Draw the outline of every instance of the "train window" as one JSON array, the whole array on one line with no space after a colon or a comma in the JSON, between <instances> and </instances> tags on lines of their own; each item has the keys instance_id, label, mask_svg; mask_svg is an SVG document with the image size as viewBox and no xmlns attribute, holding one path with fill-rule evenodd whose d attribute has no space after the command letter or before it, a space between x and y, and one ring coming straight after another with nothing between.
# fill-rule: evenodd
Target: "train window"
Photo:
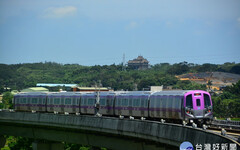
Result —
<instances>
[{"instance_id":1,"label":"train window","mask_svg":"<svg viewBox=\"0 0 240 150\"><path fill-rule=\"evenodd\" d=\"M18 104L19 102L19 98L15 98L15 104Z\"/></svg>"},{"instance_id":2,"label":"train window","mask_svg":"<svg viewBox=\"0 0 240 150\"><path fill-rule=\"evenodd\" d=\"M165 98L167 99L166 102L166 108L169 108L171 103L172 98L168 96Z\"/></svg>"},{"instance_id":3,"label":"train window","mask_svg":"<svg viewBox=\"0 0 240 150\"><path fill-rule=\"evenodd\" d=\"M192 97L191 93L190 96L189 94L186 98L186 107L191 108L193 108Z\"/></svg>"},{"instance_id":4,"label":"train window","mask_svg":"<svg viewBox=\"0 0 240 150\"><path fill-rule=\"evenodd\" d=\"M31 102L31 98L28 97L27 99L27 103L30 104Z\"/></svg>"},{"instance_id":5,"label":"train window","mask_svg":"<svg viewBox=\"0 0 240 150\"><path fill-rule=\"evenodd\" d=\"M166 108L167 106L167 97L164 97L163 95L162 100L163 98L162 108Z\"/></svg>"},{"instance_id":6,"label":"train window","mask_svg":"<svg viewBox=\"0 0 240 150\"><path fill-rule=\"evenodd\" d=\"M175 98L175 108L179 108L180 102L180 98L181 97L177 96Z\"/></svg>"},{"instance_id":7,"label":"train window","mask_svg":"<svg viewBox=\"0 0 240 150\"><path fill-rule=\"evenodd\" d=\"M133 99L133 106L136 106L137 101L136 103L137 99Z\"/></svg>"},{"instance_id":8,"label":"train window","mask_svg":"<svg viewBox=\"0 0 240 150\"><path fill-rule=\"evenodd\" d=\"M141 107L144 107L144 99L141 99Z\"/></svg>"},{"instance_id":9,"label":"train window","mask_svg":"<svg viewBox=\"0 0 240 150\"><path fill-rule=\"evenodd\" d=\"M49 104L53 104L53 98L50 98L50 100Z\"/></svg>"},{"instance_id":10,"label":"train window","mask_svg":"<svg viewBox=\"0 0 240 150\"><path fill-rule=\"evenodd\" d=\"M61 97L61 103L63 106L64 102L64 97Z\"/></svg>"},{"instance_id":11,"label":"train window","mask_svg":"<svg viewBox=\"0 0 240 150\"><path fill-rule=\"evenodd\" d=\"M132 99L129 99L129 106L132 106Z\"/></svg>"},{"instance_id":12,"label":"train window","mask_svg":"<svg viewBox=\"0 0 240 150\"><path fill-rule=\"evenodd\" d=\"M150 101L150 107L155 107L155 103L154 105L155 102L155 99L157 98L153 97L152 97Z\"/></svg>"},{"instance_id":13,"label":"train window","mask_svg":"<svg viewBox=\"0 0 240 150\"><path fill-rule=\"evenodd\" d=\"M106 104L106 99L102 98L101 100L100 98L100 104L101 106L105 106Z\"/></svg>"},{"instance_id":14,"label":"train window","mask_svg":"<svg viewBox=\"0 0 240 150\"><path fill-rule=\"evenodd\" d=\"M210 99L209 95L205 94L204 95L204 101L205 107L211 106Z\"/></svg>"},{"instance_id":15,"label":"train window","mask_svg":"<svg viewBox=\"0 0 240 150\"><path fill-rule=\"evenodd\" d=\"M82 100L82 104L85 105L87 105L87 98L83 98Z\"/></svg>"},{"instance_id":16,"label":"train window","mask_svg":"<svg viewBox=\"0 0 240 150\"><path fill-rule=\"evenodd\" d=\"M128 104L128 100L129 99L125 98L123 99L122 100L122 106L127 106Z\"/></svg>"},{"instance_id":17,"label":"train window","mask_svg":"<svg viewBox=\"0 0 240 150\"><path fill-rule=\"evenodd\" d=\"M42 98L39 98L39 104L42 104Z\"/></svg>"},{"instance_id":18,"label":"train window","mask_svg":"<svg viewBox=\"0 0 240 150\"><path fill-rule=\"evenodd\" d=\"M122 106L126 106L125 103L125 99L123 98L121 102L123 102L121 104Z\"/></svg>"},{"instance_id":19,"label":"train window","mask_svg":"<svg viewBox=\"0 0 240 150\"><path fill-rule=\"evenodd\" d=\"M140 99L134 99L133 102L133 106L138 107L140 106Z\"/></svg>"},{"instance_id":20,"label":"train window","mask_svg":"<svg viewBox=\"0 0 240 150\"><path fill-rule=\"evenodd\" d=\"M43 98L43 103L41 104L45 104L46 102L46 98Z\"/></svg>"},{"instance_id":21,"label":"train window","mask_svg":"<svg viewBox=\"0 0 240 150\"><path fill-rule=\"evenodd\" d=\"M118 103L118 106L121 106L121 99L119 97L118 101L117 105Z\"/></svg>"},{"instance_id":22,"label":"train window","mask_svg":"<svg viewBox=\"0 0 240 150\"><path fill-rule=\"evenodd\" d=\"M32 104L37 104L38 99L36 98L32 98Z\"/></svg>"},{"instance_id":23,"label":"train window","mask_svg":"<svg viewBox=\"0 0 240 150\"><path fill-rule=\"evenodd\" d=\"M93 105L95 101L95 99L89 98L88 101L88 105Z\"/></svg>"},{"instance_id":24,"label":"train window","mask_svg":"<svg viewBox=\"0 0 240 150\"><path fill-rule=\"evenodd\" d=\"M136 103L136 107L137 105L139 108L140 104L140 99L137 99Z\"/></svg>"},{"instance_id":25,"label":"train window","mask_svg":"<svg viewBox=\"0 0 240 150\"><path fill-rule=\"evenodd\" d=\"M23 98L23 103L26 104L27 98Z\"/></svg>"},{"instance_id":26,"label":"train window","mask_svg":"<svg viewBox=\"0 0 240 150\"><path fill-rule=\"evenodd\" d=\"M145 99L145 107L149 106L148 105L148 99Z\"/></svg>"},{"instance_id":27,"label":"train window","mask_svg":"<svg viewBox=\"0 0 240 150\"><path fill-rule=\"evenodd\" d=\"M65 104L70 105L71 105L71 99L69 98L65 98Z\"/></svg>"},{"instance_id":28,"label":"train window","mask_svg":"<svg viewBox=\"0 0 240 150\"><path fill-rule=\"evenodd\" d=\"M111 103L110 99L107 98L106 103L107 106L110 105L110 101Z\"/></svg>"},{"instance_id":29,"label":"train window","mask_svg":"<svg viewBox=\"0 0 240 150\"><path fill-rule=\"evenodd\" d=\"M125 103L124 101L126 107L127 105L128 107L129 101L126 97L125 99Z\"/></svg>"},{"instance_id":30,"label":"train window","mask_svg":"<svg viewBox=\"0 0 240 150\"><path fill-rule=\"evenodd\" d=\"M83 101L83 105L87 105L87 98L83 98L82 103Z\"/></svg>"},{"instance_id":31,"label":"train window","mask_svg":"<svg viewBox=\"0 0 240 150\"><path fill-rule=\"evenodd\" d=\"M107 105L112 105L112 100L113 99L109 98L107 100Z\"/></svg>"},{"instance_id":32,"label":"train window","mask_svg":"<svg viewBox=\"0 0 240 150\"><path fill-rule=\"evenodd\" d=\"M197 99L196 102L197 102L197 106L201 106L200 99Z\"/></svg>"},{"instance_id":33,"label":"train window","mask_svg":"<svg viewBox=\"0 0 240 150\"><path fill-rule=\"evenodd\" d=\"M60 98L54 98L54 104L60 104Z\"/></svg>"},{"instance_id":34,"label":"train window","mask_svg":"<svg viewBox=\"0 0 240 150\"><path fill-rule=\"evenodd\" d=\"M76 102L76 98L73 98L73 103L71 104L76 105L77 101Z\"/></svg>"}]
</instances>

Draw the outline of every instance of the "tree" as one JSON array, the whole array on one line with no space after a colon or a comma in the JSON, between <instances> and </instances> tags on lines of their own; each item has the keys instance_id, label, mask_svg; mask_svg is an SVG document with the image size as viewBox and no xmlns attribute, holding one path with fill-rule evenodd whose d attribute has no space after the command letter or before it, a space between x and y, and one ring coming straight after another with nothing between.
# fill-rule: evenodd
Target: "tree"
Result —
<instances>
[{"instance_id":1,"label":"tree","mask_svg":"<svg viewBox=\"0 0 240 150\"><path fill-rule=\"evenodd\" d=\"M240 116L240 110L239 112L240 104L240 80L235 84L234 84L231 86L226 87L223 91L223 93L219 96L212 96L213 101L213 105L214 115L218 117L235 117L239 118Z\"/></svg>"},{"instance_id":2,"label":"tree","mask_svg":"<svg viewBox=\"0 0 240 150\"><path fill-rule=\"evenodd\" d=\"M15 137L11 136L7 139L8 141L8 147L12 150L32 150L32 145L33 139L21 137Z\"/></svg>"},{"instance_id":3,"label":"tree","mask_svg":"<svg viewBox=\"0 0 240 150\"><path fill-rule=\"evenodd\" d=\"M212 85L212 81L210 79L207 83L208 89L210 90Z\"/></svg>"},{"instance_id":4,"label":"tree","mask_svg":"<svg viewBox=\"0 0 240 150\"><path fill-rule=\"evenodd\" d=\"M13 98L13 94L10 92L5 92L3 95L3 100L2 98L3 104L5 109L10 108L10 109L13 108L12 103Z\"/></svg>"}]
</instances>

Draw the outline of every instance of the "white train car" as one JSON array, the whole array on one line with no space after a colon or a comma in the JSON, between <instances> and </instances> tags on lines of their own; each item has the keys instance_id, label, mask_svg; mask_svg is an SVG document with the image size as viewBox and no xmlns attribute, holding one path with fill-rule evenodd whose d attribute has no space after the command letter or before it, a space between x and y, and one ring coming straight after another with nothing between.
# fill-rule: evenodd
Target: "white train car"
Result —
<instances>
[{"instance_id":1,"label":"white train car","mask_svg":"<svg viewBox=\"0 0 240 150\"><path fill-rule=\"evenodd\" d=\"M83 114L92 114L92 115L96 113L95 110L96 112L95 108L96 100L96 93L92 93L94 92L90 93L83 93L81 94L80 107L80 113Z\"/></svg>"},{"instance_id":2,"label":"white train car","mask_svg":"<svg viewBox=\"0 0 240 150\"><path fill-rule=\"evenodd\" d=\"M47 105L46 103L47 110L48 112L63 113L79 113L80 111L79 107L80 103L80 95L82 95L78 92L58 92L56 93L49 93L47 99Z\"/></svg>"},{"instance_id":3,"label":"white train car","mask_svg":"<svg viewBox=\"0 0 240 150\"><path fill-rule=\"evenodd\" d=\"M117 93L111 92L102 92L99 94L100 100L99 113L103 115L112 116L114 115L114 106L115 94Z\"/></svg>"},{"instance_id":4,"label":"white train car","mask_svg":"<svg viewBox=\"0 0 240 150\"><path fill-rule=\"evenodd\" d=\"M130 92L122 93L118 95L116 95L115 106L115 115L120 116L120 115L125 116L145 117L148 117L148 103L150 92L138 91L140 92Z\"/></svg>"},{"instance_id":5,"label":"white train car","mask_svg":"<svg viewBox=\"0 0 240 150\"><path fill-rule=\"evenodd\" d=\"M159 92L156 92L151 95L149 101L149 117L151 118L155 118L174 119L178 119L182 120L183 118L183 114L182 116L183 108L182 110L184 99L184 93L187 91L163 91Z\"/></svg>"},{"instance_id":6,"label":"white train car","mask_svg":"<svg viewBox=\"0 0 240 150\"><path fill-rule=\"evenodd\" d=\"M45 112L46 110L46 103L47 93L41 92L37 92L33 93L19 93L14 96L14 102L13 100L14 108L17 111L32 111Z\"/></svg>"}]
</instances>

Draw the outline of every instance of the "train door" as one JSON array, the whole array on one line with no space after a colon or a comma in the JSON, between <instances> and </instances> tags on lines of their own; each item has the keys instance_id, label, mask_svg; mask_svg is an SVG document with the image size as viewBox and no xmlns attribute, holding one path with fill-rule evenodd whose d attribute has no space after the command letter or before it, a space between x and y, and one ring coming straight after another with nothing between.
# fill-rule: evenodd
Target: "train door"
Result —
<instances>
[{"instance_id":1,"label":"train door","mask_svg":"<svg viewBox=\"0 0 240 150\"><path fill-rule=\"evenodd\" d=\"M204 101L202 93L194 93L192 99L193 97L193 104L194 116L198 118L199 117L203 117L204 103Z\"/></svg>"}]
</instances>

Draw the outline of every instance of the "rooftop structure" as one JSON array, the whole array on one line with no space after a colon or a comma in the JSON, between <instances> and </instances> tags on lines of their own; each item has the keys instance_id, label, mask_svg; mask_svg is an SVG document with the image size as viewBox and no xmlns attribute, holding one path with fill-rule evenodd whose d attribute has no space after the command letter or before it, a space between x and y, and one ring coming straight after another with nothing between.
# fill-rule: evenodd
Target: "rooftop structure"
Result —
<instances>
[{"instance_id":1,"label":"rooftop structure","mask_svg":"<svg viewBox=\"0 0 240 150\"><path fill-rule=\"evenodd\" d=\"M21 90L21 92L49 92L49 90L43 87L32 87L30 88L29 88Z\"/></svg>"},{"instance_id":2,"label":"rooftop structure","mask_svg":"<svg viewBox=\"0 0 240 150\"><path fill-rule=\"evenodd\" d=\"M149 61L146 59L142 57L144 56L139 56L135 59L131 60L128 61L128 67L139 70L143 70L148 69L149 65Z\"/></svg>"},{"instance_id":3,"label":"rooftop structure","mask_svg":"<svg viewBox=\"0 0 240 150\"><path fill-rule=\"evenodd\" d=\"M112 91L108 88L104 87L79 87L75 86L77 87L72 87L73 91L77 92L76 91L84 92L88 92L101 91Z\"/></svg>"},{"instance_id":4,"label":"rooftop structure","mask_svg":"<svg viewBox=\"0 0 240 150\"><path fill-rule=\"evenodd\" d=\"M76 84L58 84L44 83L37 83L37 85L35 86L42 87L55 87L59 86L64 87L62 86L69 87L73 87L78 85Z\"/></svg>"},{"instance_id":5,"label":"rooftop structure","mask_svg":"<svg viewBox=\"0 0 240 150\"><path fill-rule=\"evenodd\" d=\"M77 86L77 84L59 84L45 83L37 83L36 86L39 87L44 87L48 89L50 90L48 91L72 91L72 88Z\"/></svg>"}]
</instances>

